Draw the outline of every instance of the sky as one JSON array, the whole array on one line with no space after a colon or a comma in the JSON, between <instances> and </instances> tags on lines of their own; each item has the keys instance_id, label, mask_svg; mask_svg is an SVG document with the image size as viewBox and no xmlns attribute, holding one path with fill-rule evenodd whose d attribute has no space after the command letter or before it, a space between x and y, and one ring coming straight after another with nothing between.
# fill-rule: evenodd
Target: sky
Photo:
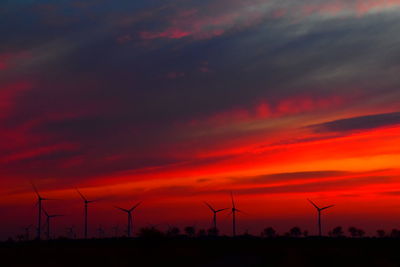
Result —
<instances>
[{"instance_id":1,"label":"sky","mask_svg":"<svg viewBox=\"0 0 400 267\"><path fill-rule=\"evenodd\" d=\"M0 238L17 235L27 225L36 223L36 196L31 186L33 182L43 196L57 200L44 202L44 207L49 213L65 214L54 223L58 235L65 234L65 227L75 225L78 236L82 234L83 208L77 188L89 199L99 200L90 206L90 235L94 236L100 224L111 235L111 227L125 224L125 215L112 206L118 205L127 208L143 200L134 217L135 229L153 224L163 229L173 225L206 228L210 226L212 215L203 202L207 201L217 208L230 207L230 191L234 194L237 208L244 211L238 217L238 232L257 234L265 227L272 226L282 233L295 225L316 234L316 211L306 200L311 199L319 205L337 205L324 213L324 232L338 225L362 227L372 234L379 228L390 230L400 225L400 79L398 74L400 69L400 0L184 0L139 0L135 1L87 0L3 0L0 4L0 196ZM227 211L219 217L221 232L230 234L230 216Z\"/></svg>"}]
</instances>

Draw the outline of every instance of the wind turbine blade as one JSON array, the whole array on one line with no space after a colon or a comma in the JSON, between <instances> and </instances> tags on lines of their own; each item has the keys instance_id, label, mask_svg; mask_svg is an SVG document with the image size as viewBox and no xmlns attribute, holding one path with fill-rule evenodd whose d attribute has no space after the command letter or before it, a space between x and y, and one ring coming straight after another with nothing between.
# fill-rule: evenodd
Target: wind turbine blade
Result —
<instances>
[{"instance_id":1,"label":"wind turbine blade","mask_svg":"<svg viewBox=\"0 0 400 267\"><path fill-rule=\"evenodd\" d=\"M327 206L320 209L323 210L336 206L334 205L331 205Z\"/></svg>"},{"instance_id":2,"label":"wind turbine blade","mask_svg":"<svg viewBox=\"0 0 400 267\"><path fill-rule=\"evenodd\" d=\"M35 192L40 199L41 197L34 183L31 181L31 184Z\"/></svg>"},{"instance_id":3,"label":"wind turbine blade","mask_svg":"<svg viewBox=\"0 0 400 267\"><path fill-rule=\"evenodd\" d=\"M79 190L77 187L76 190L84 201L88 201L87 200L84 196Z\"/></svg>"},{"instance_id":4,"label":"wind turbine blade","mask_svg":"<svg viewBox=\"0 0 400 267\"><path fill-rule=\"evenodd\" d=\"M219 212L230 209L228 208L223 208L225 209L220 209L215 211L215 212Z\"/></svg>"},{"instance_id":5,"label":"wind turbine blade","mask_svg":"<svg viewBox=\"0 0 400 267\"><path fill-rule=\"evenodd\" d=\"M138 202L137 204L132 207L129 211L132 211L136 209L142 202Z\"/></svg>"},{"instance_id":6,"label":"wind turbine blade","mask_svg":"<svg viewBox=\"0 0 400 267\"><path fill-rule=\"evenodd\" d=\"M313 202L309 199L307 199L316 209L320 210L320 208Z\"/></svg>"},{"instance_id":7,"label":"wind turbine blade","mask_svg":"<svg viewBox=\"0 0 400 267\"><path fill-rule=\"evenodd\" d=\"M231 193L232 207L235 208L234 197L233 199L233 194L231 191Z\"/></svg>"},{"instance_id":8,"label":"wind turbine blade","mask_svg":"<svg viewBox=\"0 0 400 267\"><path fill-rule=\"evenodd\" d=\"M129 212L129 210L121 208L122 207L114 206L115 208L125 212Z\"/></svg>"},{"instance_id":9,"label":"wind turbine blade","mask_svg":"<svg viewBox=\"0 0 400 267\"><path fill-rule=\"evenodd\" d=\"M48 218L49 216L49 215L43 207L42 210L45 214Z\"/></svg>"},{"instance_id":10,"label":"wind turbine blade","mask_svg":"<svg viewBox=\"0 0 400 267\"><path fill-rule=\"evenodd\" d=\"M205 202L204 201L205 205L207 205L211 211L216 212L217 212L209 203Z\"/></svg>"}]
</instances>

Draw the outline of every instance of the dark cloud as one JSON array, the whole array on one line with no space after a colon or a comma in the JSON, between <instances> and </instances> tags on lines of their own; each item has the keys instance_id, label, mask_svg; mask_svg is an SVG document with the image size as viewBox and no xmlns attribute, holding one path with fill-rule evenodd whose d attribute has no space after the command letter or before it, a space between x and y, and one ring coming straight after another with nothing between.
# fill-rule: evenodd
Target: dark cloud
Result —
<instances>
[{"instance_id":1,"label":"dark cloud","mask_svg":"<svg viewBox=\"0 0 400 267\"><path fill-rule=\"evenodd\" d=\"M271 194L294 193L306 193L319 192L341 190L347 190L356 188L364 185L375 184L384 184L388 183L391 179L391 177L385 176L364 176L366 177L353 178L349 178L330 181L322 181L306 183L289 185L278 186L262 187L249 188L245 189L238 189L236 192L240 194Z\"/></svg>"},{"instance_id":2,"label":"dark cloud","mask_svg":"<svg viewBox=\"0 0 400 267\"><path fill-rule=\"evenodd\" d=\"M281 173L265 175L258 176L254 177L242 178L231 178L238 183L245 184L250 183L248 184L253 184L275 182L281 182L293 180L313 179L318 178L329 178L340 177L351 174L351 172L339 171L330 170L326 171L317 171L301 172Z\"/></svg>"},{"instance_id":3,"label":"dark cloud","mask_svg":"<svg viewBox=\"0 0 400 267\"><path fill-rule=\"evenodd\" d=\"M400 112L395 112L391 113L379 114L342 119L324 123L308 126L317 132L341 132L350 131L371 129L380 127L391 126L395 125L400 124Z\"/></svg>"},{"instance_id":4,"label":"dark cloud","mask_svg":"<svg viewBox=\"0 0 400 267\"><path fill-rule=\"evenodd\" d=\"M217 114L235 109L252 109L261 101L267 102L273 112L279 111L281 101L298 98L317 99L341 98L347 107L354 105L367 105L379 98L382 103L392 103L398 94L397 64L399 23L396 14L379 12L355 17L357 2L345 3L346 10L339 10L337 14L326 14L323 1L303 1L294 3L286 1L234 1L230 0L204 1L200 5L195 1L124 1L95 0L88 1L7 1L0 10L2 16L0 52L12 64L0 74L0 85L18 80L30 80L33 88L14 98L8 116L0 121L2 128L26 141L26 145L11 147L0 157L8 155L11 149L16 153L66 142L76 145L75 151L55 151L51 154L38 155L12 166L4 166L12 174L31 171L38 176L59 176L58 169L66 159L76 163L60 175L78 177L176 163L185 164L193 160L191 155L178 150L193 151L198 148L248 136L251 132L235 130L212 137L195 133L197 128L186 127L191 121L204 120ZM354 128L365 129L394 123L396 119L388 115L384 118L359 118L357 126L351 126L355 121L340 121L316 127L324 131L339 128L346 131ZM313 6L313 13L305 15L297 11ZM28 168L33 162L41 162L35 170ZM117 156L121 159L115 162L105 159ZM335 112L336 106L329 106L326 110ZM363 89L352 90L355 84ZM219 160L212 157L209 161L215 162Z\"/></svg>"},{"instance_id":5,"label":"dark cloud","mask_svg":"<svg viewBox=\"0 0 400 267\"><path fill-rule=\"evenodd\" d=\"M368 175L360 177L346 177L345 179L341 178L333 180L324 180L313 182L301 182L294 184L271 186L255 186L247 188L232 188L227 184L227 189L221 190L212 188L206 189L200 189L194 186L165 186L147 190L142 189L136 192L136 194L147 196L155 195L160 196L172 196L174 195L183 196L206 195L221 194L229 195L232 190L237 194L251 195L256 194L279 194L302 193L310 193L330 191L352 190L366 185L377 184L385 184L391 181L393 177L389 176L382 176L378 175L374 176ZM355 197L355 194L345 194L342 196L351 197ZM397 192L393 192L389 194L397 195Z\"/></svg>"}]
</instances>

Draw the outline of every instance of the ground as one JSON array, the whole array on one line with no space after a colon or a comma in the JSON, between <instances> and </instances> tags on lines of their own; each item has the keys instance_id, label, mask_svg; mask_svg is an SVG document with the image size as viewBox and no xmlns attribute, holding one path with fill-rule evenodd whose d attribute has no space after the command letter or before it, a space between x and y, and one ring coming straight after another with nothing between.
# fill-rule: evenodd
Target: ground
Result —
<instances>
[{"instance_id":1,"label":"ground","mask_svg":"<svg viewBox=\"0 0 400 267\"><path fill-rule=\"evenodd\" d=\"M12 243L0 243L1 266L9 267L18 266L62 267L67 266L173 266L322 266L364 266L377 266L381 267L400 266L400 254L398 250L400 239L378 239L374 238L356 239L345 238L341 239L295 238L262 239L248 238L194 239L184 238L180 239L129 239L77 240L60 240L36 242Z\"/></svg>"}]
</instances>

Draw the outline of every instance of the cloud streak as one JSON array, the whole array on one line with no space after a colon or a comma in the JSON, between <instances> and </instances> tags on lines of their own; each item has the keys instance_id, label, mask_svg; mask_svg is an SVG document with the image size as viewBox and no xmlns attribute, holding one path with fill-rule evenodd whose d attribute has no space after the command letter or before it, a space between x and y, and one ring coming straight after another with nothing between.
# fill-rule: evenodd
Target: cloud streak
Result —
<instances>
[{"instance_id":1,"label":"cloud streak","mask_svg":"<svg viewBox=\"0 0 400 267\"><path fill-rule=\"evenodd\" d=\"M341 132L366 130L371 129L388 126L395 126L400 124L400 112L391 112L393 113L378 114L362 116L337 120L309 126L309 127L318 132Z\"/></svg>"}]
</instances>

